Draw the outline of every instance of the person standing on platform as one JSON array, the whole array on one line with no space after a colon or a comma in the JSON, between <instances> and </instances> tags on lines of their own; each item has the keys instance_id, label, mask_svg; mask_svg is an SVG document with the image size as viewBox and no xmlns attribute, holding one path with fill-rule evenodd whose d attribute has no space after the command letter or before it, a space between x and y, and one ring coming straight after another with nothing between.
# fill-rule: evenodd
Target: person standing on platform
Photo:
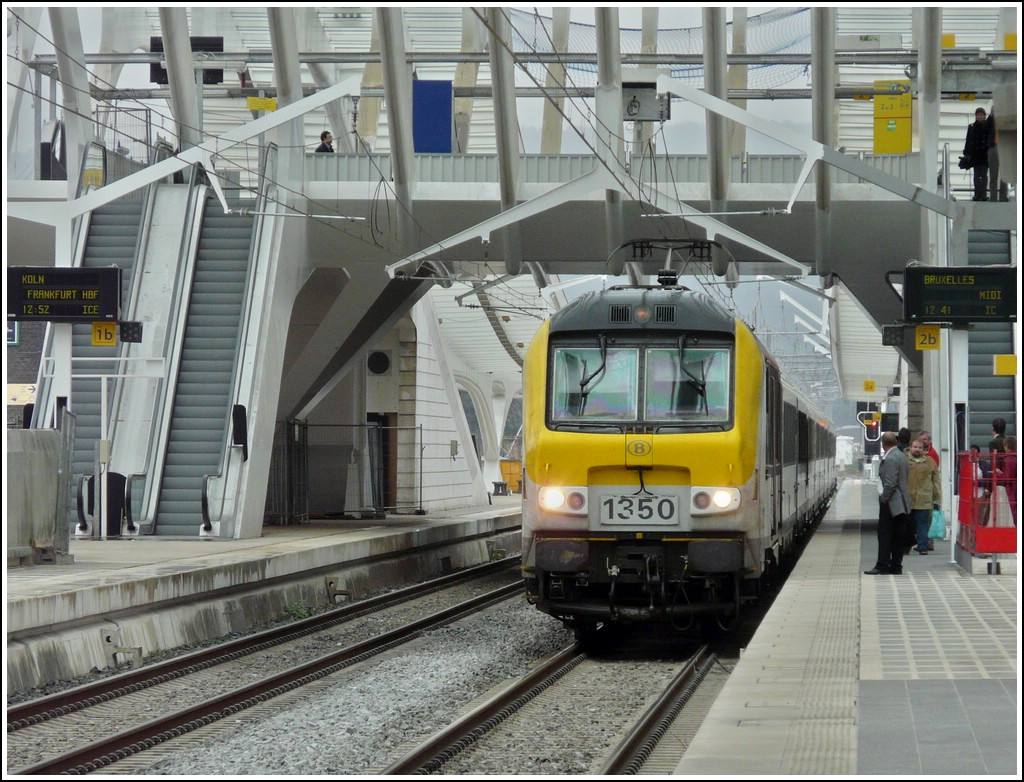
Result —
<instances>
[{"instance_id":1,"label":"person standing on platform","mask_svg":"<svg viewBox=\"0 0 1024 782\"><path fill-rule=\"evenodd\" d=\"M1005 447L1005 453L1003 459L1003 484L1007 493L1007 497L1014 526L1017 526L1016 519L1017 493L1017 438L1013 436L1007 436L1004 441Z\"/></svg>"},{"instance_id":2,"label":"person standing on platform","mask_svg":"<svg viewBox=\"0 0 1024 782\"><path fill-rule=\"evenodd\" d=\"M1004 445L1005 433L1007 424L1004 418L998 417L992 420L992 430L993 438L989 444L989 450L999 453L1004 452Z\"/></svg>"},{"instance_id":3,"label":"person standing on platform","mask_svg":"<svg viewBox=\"0 0 1024 782\"><path fill-rule=\"evenodd\" d=\"M321 143L314 152L319 153L333 153L334 151L332 144L333 137L330 131L325 130L320 134Z\"/></svg>"},{"instance_id":4,"label":"person standing on platform","mask_svg":"<svg viewBox=\"0 0 1024 782\"><path fill-rule=\"evenodd\" d=\"M986 121L986 138L989 190L988 200L995 202L1000 200L1000 194L998 138L995 123L994 110L988 114Z\"/></svg>"},{"instance_id":5,"label":"person standing on platform","mask_svg":"<svg viewBox=\"0 0 1024 782\"><path fill-rule=\"evenodd\" d=\"M868 575L890 574L895 575L902 574L905 529L911 507L908 484L908 465L906 457L897 447L897 436L892 432L886 432L881 436L882 460L879 469L879 496L878 553L875 567L863 572Z\"/></svg>"},{"instance_id":6,"label":"person standing on platform","mask_svg":"<svg viewBox=\"0 0 1024 782\"><path fill-rule=\"evenodd\" d=\"M920 431L918 437L922 442L923 447L927 455L935 462L937 467L939 464L939 456L936 450L934 449L931 434L927 431Z\"/></svg>"},{"instance_id":7,"label":"person standing on platform","mask_svg":"<svg viewBox=\"0 0 1024 782\"><path fill-rule=\"evenodd\" d=\"M988 201L988 128L986 120L986 111L982 108L978 108L975 113L975 122L968 126L963 154L969 158L974 173L973 180L974 190L973 201Z\"/></svg>"},{"instance_id":8,"label":"person standing on platform","mask_svg":"<svg viewBox=\"0 0 1024 782\"><path fill-rule=\"evenodd\" d=\"M911 509L912 523L916 539L915 547L919 554L926 555L929 550L929 539L928 534L933 510L939 509L941 502L941 476L937 465L926 455L922 440L918 438L913 441L908 455L908 485L911 501Z\"/></svg>"},{"instance_id":9,"label":"person standing on platform","mask_svg":"<svg viewBox=\"0 0 1024 782\"><path fill-rule=\"evenodd\" d=\"M906 453L911 444L912 437L912 433L910 429L905 427L899 429L897 436L897 444L900 450Z\"/></svg>"}]
</instances>

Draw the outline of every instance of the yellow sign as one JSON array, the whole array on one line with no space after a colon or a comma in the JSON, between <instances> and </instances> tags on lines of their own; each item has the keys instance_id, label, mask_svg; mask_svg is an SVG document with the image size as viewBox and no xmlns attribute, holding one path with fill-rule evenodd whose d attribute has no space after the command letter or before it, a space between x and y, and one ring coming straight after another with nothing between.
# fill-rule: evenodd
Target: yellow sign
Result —
<instances>
[{"instance_id":1,"label":"yellow sign","mask_svg":"<svg viewBox=\"0 0 1024 782\"><path fill-rule=\"evenodd\" d=\"M1018 37L1016 33L1006 33L1004 36L1004 50L1009 51L1017 51Z\"/></svg>"},{"instance_id":2,"label":"yellow sign","mask_svg":"<svg viewBox=\"0 0 1024 782\"><path fill-rule=\"evenodd\" d=\"M876 385L874 380L864 380L863 383L863 391L867 393L874 393Z\"/></svg>"},{"instance_id":3,"label":"yellow sign","mask_svg":"<svg viewBox=\"0 0 1024 782\"><path fill-rule=\"evenodd\" d=\"M874 85L876 93L874 100L874 118L910 118L912 114L912 95L910 91L911 84L909 80L875 80Z\"/></svg>"},{"instance_id":4,"label":"yellow sign","mask_svg":"<svg viewBox=\"0 0 1024 782\"><path fill-rule=\"evenodd\" d=\"M912 130L912 118L886 118L874 120L873 154L905 154L911 152Z\"/></svg>"},{"instance_id":5,"label":"yellow sign","mask_svg":"<svg viewBox=\"0 0 1024 782\"><path fill-rule=\"evenodd\" d=\"M912 116L913 106L909 80L875 80L874 85L876 92L873 103L873 118L874 122L873 149L874 154L905 154L911 152L912 136Z\"/></svg>"},{"instance_id":6,"label":"yellow sign","mask_svg":"<svg viewBox=\"0 0 1024 782\"><path fill-rule=\"evenodd\" d=\"M948 49L956 47L956 34L951 34L943 33L941 36L941 45L943 49Z\"/></svg>"},{"instance_id":7,"label":"yellow sign","mask_svg":"<svg viewBox=\"0 0 1024 782\"><path fill-rule=\"evenodd\" d=\"M870 412L870 420L877 423L881 421L882 415L880 412Z\"/></svg>"},{"instance_id":8,"label":"yellow sign","mask_svg":"<svg viewBox=\"0 0 1024 782\"><path fill-rule=\"evenodd\" d=\"M915 347L919 350L935 350L939 349L941 345L940 326L936 325L920 325L915 327Z\"/></svg>"},{"instance_id":9,"label":"yellow sign","mask_svg":"<svg viewBox=\"0 0 1024 782\"><path fill-rule=\"evenodd\" d=\"M976 100L977 94L973 92L968 92L964 93L957 93L957 99L961 101L972 101Z\"/></svg>"},{"instance_id":10,"label":"yellow sign","mask_svg":"<svg viewBox=\"0 0 1024 782\"><path fill-rule=\"evenodd\" d=\"M1014 354L1000 354L993 356L993 374L996 376L1016 376L1017 372L1017 356Z\"/></svg>"},{"instance_id":11,"label":"yellow sign","mask_svg":"<svg viewBox=\"0 0 1024 782\"><path fill-rule=\"evenodd\" d=\"M277 107L277 102L276 98L247 97L246 102L246 108L251 111L276 111Z\"/></svg>"},{"instance_id":12,"label":"yellow sign","mask_svg":"<svg viewBox=\"0 0 1024 782\"><path fill-rule=\"evenodd\" d=\"M116 324L111 322L92 322L92 346L116 346L117 342L117 331Z\"/></svg>"}]
</instances>

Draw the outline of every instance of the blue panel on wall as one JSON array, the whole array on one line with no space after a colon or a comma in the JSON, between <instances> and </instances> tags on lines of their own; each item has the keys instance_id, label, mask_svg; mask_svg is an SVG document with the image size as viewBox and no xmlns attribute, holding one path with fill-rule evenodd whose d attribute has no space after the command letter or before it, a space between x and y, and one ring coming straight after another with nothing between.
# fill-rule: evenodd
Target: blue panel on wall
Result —
<instances>
[{"instance_id":1,"label":"blue panel on wall","mask_svg":"<svg viewBox=\"0 0 1024 782\"><path fill-rule=\"evenodd\" d=\"M413 129L414 151L418 153L451 153L453 146L453 82L447 81L413 80Z\"/></svg>"}]
</instances>

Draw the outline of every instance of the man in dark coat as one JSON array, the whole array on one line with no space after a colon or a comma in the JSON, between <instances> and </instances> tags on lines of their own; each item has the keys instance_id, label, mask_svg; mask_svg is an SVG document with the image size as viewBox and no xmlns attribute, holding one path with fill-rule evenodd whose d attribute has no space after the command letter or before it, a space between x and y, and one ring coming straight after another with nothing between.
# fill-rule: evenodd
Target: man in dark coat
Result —
<instances>
[{"instance_id":1,"label":"man in dark coat","mask_svg":"<svg viewBox=\"0 0 1024 782\"><path fill-rule=\"evenodd\" d=\"M332 144L333 138L332 134L326 130L321 133L321 143L315 151L317 153L333 153L334 151Z\"/></svg>"},{"instance_id":2,"label":"man in dark coat","mask_svg":"<svg viewBox=\"0 0 1024 782\"><path fill-rule=\"evenodd\" d=\"M878 552L875 567L863 572L868 575L890 574L901 575L904 552L904 537L911 507L908 483L909 467L906 457L897 446L897 435L887 431L881 436L882 460L879 470L879 497Z\"/></svg>"},{"instance_id":3,"label":"man in dark coat","mask_svg":"<svg viewBox=\"0 0 1024 782\"><path fill-rule=\"evenodd\" d=\"M963 154L969 158L973 168L974 175L973 179L974 191L973 201L988 201L988 174L989 170L988 153L990 129L986 120L986 111L982 108L978 108L975 113L975 122L968 127Z\"/></svg>"}]
</instances>

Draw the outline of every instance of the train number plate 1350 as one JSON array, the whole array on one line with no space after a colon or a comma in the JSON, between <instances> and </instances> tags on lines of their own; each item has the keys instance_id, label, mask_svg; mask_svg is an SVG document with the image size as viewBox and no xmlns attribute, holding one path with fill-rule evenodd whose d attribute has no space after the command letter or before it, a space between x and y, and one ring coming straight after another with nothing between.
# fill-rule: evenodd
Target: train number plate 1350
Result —
<instances>
[{"instance_id":1,"label":"train number plate 1350","mask_svg":"<svg viewBox=\"0 0 1024 782\"><path fill-rule=\"evenodd\" d=\"M601 524L622 524L671 525L677 522L679 503L675 497L650 495L613 496L605 495L600 498L599 514Z\"/></svg>"}]
</instances>

